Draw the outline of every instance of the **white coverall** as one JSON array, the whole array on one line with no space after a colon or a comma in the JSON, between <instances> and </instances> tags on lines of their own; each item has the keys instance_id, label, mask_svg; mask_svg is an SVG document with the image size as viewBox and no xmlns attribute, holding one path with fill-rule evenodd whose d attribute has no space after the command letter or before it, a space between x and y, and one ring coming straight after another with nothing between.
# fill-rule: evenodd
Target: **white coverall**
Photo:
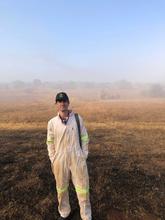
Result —
<instances>
[{"instance_id":1,"label":"white coverall","mask_svg":"<svg viewBox=\"0 0 165 220\"><path fill-rule=\"evenodd\" d=\"M79 138L77 124L74 113L71 110L66 126L61 120L59 114L53 118L48 121L47 134L47 144L48 154L51 161L52 168L55 178L59 205L58 206L58 210L61 216L65 218L69 215L71 210L69 202L68 188L69 182L70 177L71 177L76 191L79 203L80 208L80 212L82 220L91 220L91 208L89 196L89 179L87 167L86 160L88 156L88 147L89 139L88 134L84 125L82 117L79 115L81 135L82 147L81 149L79 142Z\"/></svg>"}]
</instances>

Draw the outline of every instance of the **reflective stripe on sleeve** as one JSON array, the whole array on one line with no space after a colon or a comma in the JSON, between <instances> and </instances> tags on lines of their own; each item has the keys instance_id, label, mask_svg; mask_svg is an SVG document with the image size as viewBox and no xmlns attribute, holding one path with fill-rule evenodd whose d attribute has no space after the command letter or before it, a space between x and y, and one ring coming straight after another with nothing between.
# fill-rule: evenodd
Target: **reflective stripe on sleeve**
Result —
<instances>
[{"instance_id":1,"label":"reflective stripe on sleeve","mask_svg":"<svg viewBox=\"0 0 165 220\"><path fill-rule=\"evenodd\" d=\"M84 143L88 143L89 142L89 138L87 134L85 135L81 135L81 141Z\"/></svg>"},{"instance_id":2,"label":"reflective stripe on sleeve","mask_svg":"<svg viewBox=\"0 0 165 220\"><path fill-rule=\"evenodd\" d=\"M54 143L53 139L51 142L51 140L47 140L47 142L45 143L50 144L54 144Z\"/></svg>"},{"instance_id":3,"label":"reflective stripe on sleeve","mask_svg":"<svg viewBox=\"0 0 165 220\"><path fill-rule=\"evenodd\" d=\"M54 144L54 137L48 137L46 143L49 144Z\"/></svg>"}]
</instances>

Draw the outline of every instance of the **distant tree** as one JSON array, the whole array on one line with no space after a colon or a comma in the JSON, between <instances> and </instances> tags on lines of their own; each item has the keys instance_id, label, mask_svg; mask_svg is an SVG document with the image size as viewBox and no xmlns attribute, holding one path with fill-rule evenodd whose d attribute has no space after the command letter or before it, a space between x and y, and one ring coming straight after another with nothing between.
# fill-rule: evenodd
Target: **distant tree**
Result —
<instances>
[{"instance_id":1,"label":"distant tree","mask_svg":"<svg viewBox=\"0 0 165 220\"><path fill-rule=\"evenodd\" d=\"M102 90L100 94L100 98L103 100L116 99L120 99L120 95L118 94L113 94L111 91L107 90Z\"/></svg>"},{"instance_id":2,"label":"distant tree","mask_svg":"<svg viewBox=\"0 0 165 220\"><path fill-rule=\"evenodd\" d=\"M152 84L150 88L149 87L148 95L151 97L165 97L165 90L162 88L164 87L159 84Z\"/></svg>"},{"instance_id":3,"label":"distant tree","mask_svg":"<svg viewBox=\"0 0 165 220\"><path fill-rule=\"evenodd\" d=\"M14 81L11 83L13 88L16 89L20 89L24 88L25 84L23 81L17 80L15 81Z\"/></svg>"},{"instance_id":4,"label":"distant tree","mask_svg":"<svg viewBox=\"0 0 165 220\"><path fill-rule=\"evenodd\" d=\"M9 88L9 84L3 83L0 84L0 89L8 90Z\"/></svg>"},{"instance_id":5,"label":"distant tree","mask_svg":"<svg viewBox=\"0 0 165 220\"><path fill-rule=\"evenodd\" d=\"M68 89L76 89L77 87L77 83L73 81L69 81L71 82L63 83L65 84L65 88Z\"/></svg>"},{"instance_id":6,"label":"distant tree","mask_svg":"<svg viewBox=\"0 0 165 220\"><path fill-rule=\"evenodd\" d=\"M42 83L40 79L34 79L33 81L33 85L37 87L41 86L42 84Z\"/></svg>"},{"instance_id":7,"label":"distant tree","mask_svg":"<svg viewBox=\"0 0 165 220\"><path fill-rule=\"evenodd\" d=\"M132 87L133 87L131 82L124 80L120 80L116 82L115 81L115 86L116 84L118 88L121 89L132 89Z\"/></svg>"}]
</instances>

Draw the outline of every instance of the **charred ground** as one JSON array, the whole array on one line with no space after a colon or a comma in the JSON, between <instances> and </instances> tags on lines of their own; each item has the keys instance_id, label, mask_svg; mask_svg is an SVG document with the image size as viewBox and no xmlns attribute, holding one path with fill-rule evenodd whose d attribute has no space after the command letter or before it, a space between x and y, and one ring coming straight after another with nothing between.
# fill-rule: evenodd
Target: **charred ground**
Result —
<instances>
[{"instance_id":1,"label":"charred ground","mask_svg":"<svg viewBox=\"0 0 165 220\"><path fill-rule=\"evenodd\" d=\"M142 104L130 101L130 102L110 102L96 103L95 114L92 114L92 103L83 108L83 103L76 103L75 108L86 120L86 124L89 132L90 140L90 154L87 162L89 168L91 200L94 220L118 220L124 220L143 219L148 220L165 219L165 213L164 209L165 203L165 188L164 184L165 180L165 166L164 162L165 154L164 148L165 144L165 120L163 117L165 106L163 101L158 102L156 108L155 101ZM12 106L4 106L1 109L0 152L0 175L1 179L0 186L1 191L0 202L0 219L21 219L52 220L58 217L54 175L53 176L48 158L46 144L46 123L48 119L53 113L44 104L31 105L31 109L25 105L16 108L19 110L15 112ZM79 213L78 204L73 186L71 182L70 193L70 200L73 211L73 220L80 220ZM39 113L35 118L37 108ZM105 104L105 108L100 107Z\"/></svg>"}]
</instances>

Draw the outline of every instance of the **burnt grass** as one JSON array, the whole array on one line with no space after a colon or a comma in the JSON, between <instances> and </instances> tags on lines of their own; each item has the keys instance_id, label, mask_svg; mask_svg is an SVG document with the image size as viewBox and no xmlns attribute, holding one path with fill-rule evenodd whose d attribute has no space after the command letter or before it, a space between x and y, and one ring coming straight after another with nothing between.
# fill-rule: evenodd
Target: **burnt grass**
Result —
<instances>
[{"instance_id":1,"label":"burnt grass","mask_svg":"<svg viewBox=\"0 0 165 220\"><path fill-rule=\"evenodd\" d=\"M48 157L46 145L46 131L42 129L35 129L31 130L17 130L13 131L1 130L0 135L0 219L25 220L53 220L58 218L56 190L55 189L55 182ZM93 216L93 220L107 220L111 209L122 211L130 219L143 219L141 213L146 212L152 214L157 219L165 220L165 185L165 175L162 171L159 175L147 173L139 165L139 161L135 159L131 160L131 166L127 170L125 165L130 160L128 154L114 155L108 150L106 145L100 143L100 149L92 147L87 161L88 165L90 180L90 194ZM73 220L80 220L78 203L72 182L70 185L70 201L73 212ZM97 139L94 131L90 131L91 141L91 146L94 146Z\"/></svg>"}]
</instances>

